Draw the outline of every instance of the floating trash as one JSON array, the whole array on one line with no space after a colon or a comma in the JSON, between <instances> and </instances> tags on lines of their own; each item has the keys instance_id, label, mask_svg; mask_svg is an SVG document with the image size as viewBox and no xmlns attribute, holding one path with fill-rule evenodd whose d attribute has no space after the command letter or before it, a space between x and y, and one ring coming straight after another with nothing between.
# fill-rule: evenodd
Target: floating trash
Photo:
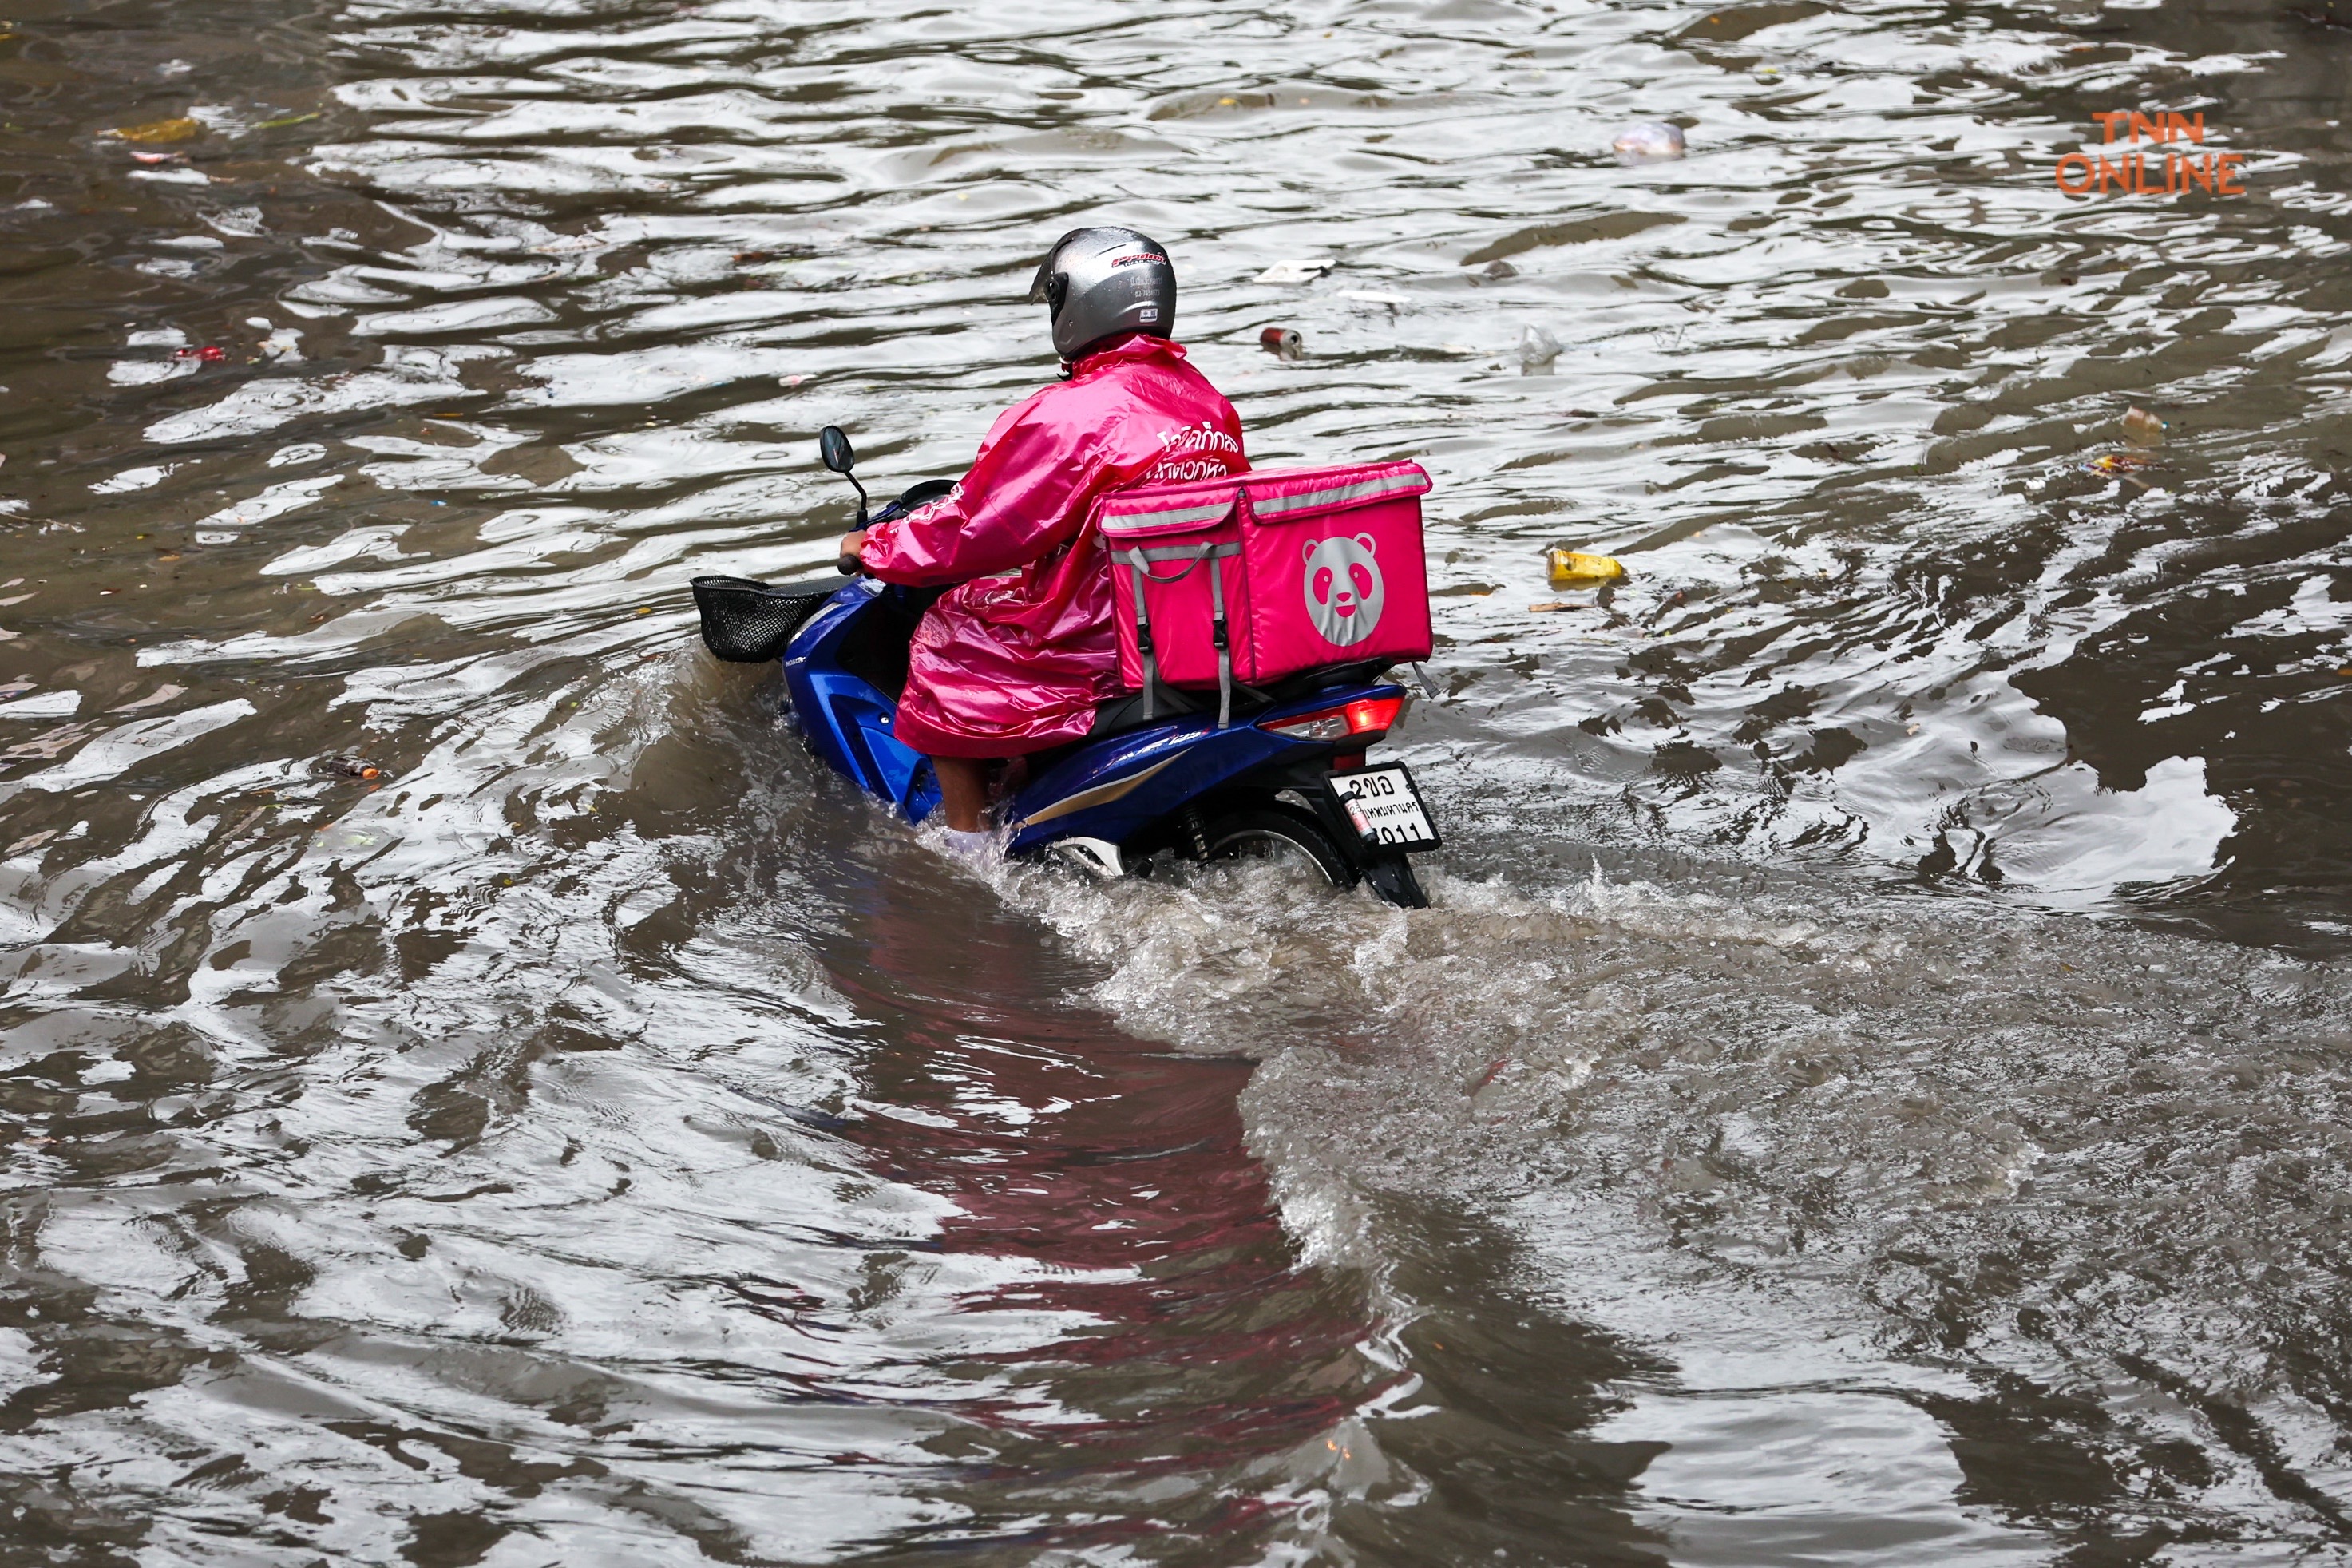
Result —
<instances>
[{"instance_id":1,"label":"floating trash","mask_svg":"<svg viewBox=\"0 0 2352 1568\"><path fill-rule=\"evenodd\" d=\"M1386 306L1393 310L1412 302L1409 297L1397 292L1381 290L1343 290L1339 297L1349 300Z\"/></svg>"},{"instance_id":2,"label":"floating trash","mask_svg":"<svg viewBox=\"0 0 2352 1568\"><path fill-rule=\"evenodd\" d=\"M1685 141L1682 129L1669 122L1654 121L1634 124L1620 132L1612 142L1612 150L1622 163L1678 160L1685 156Z\"/></svg>"},{"instance_id":3,"label":"floating trash","mask_svg":"<svg viewBox=\"0 0 2352 1568\"><path fill-rule=\"evenodd\" d=\"M2161 465L2158 459L2145 452L2122 452L2105 454L2087 460L2082 466L2085 470L2113 477L2144 494L2158 491L2162 487L2136 476L2136 471L2159 468Z\"/></svg>"},{"instance_id":4,"label":"floating trash","mask_svg":"<svg viewBox=\"0 0 2352 1568\"><path fill-rule=\"evenodd\" d=\"M191 117L177 117L112 129L100 133L104 136L130 142L149 144L168 143L194 139L204 134L205 128L202 121Z\"/></svg>"},{"instance_id":5,"label":"floating trash","mask_svg":"<svg viewBox=\"0 0 2352 1568\"><path fill-rule=\"evenodd\" d=\"M1518 356L1523 369L1530 371L1549 368L1562 352L1562 345L1552 333L1541 326L1530 324L1524 329L1517 348Z\"/></svg>"},{"instance_id":6,"label":"floating trash","mask_svg":"<svg viewBox=\"0 0 2352 1568\"><path fill-rule=\"evenodd\" d=\"M1255 280L1261 283L1286 284L1300 284L1314 281L1331 270L1336 265L1335 258L1323 257L1297 258L1276 262L1257 275Z\"/></svg>"},{"instance_id":7,"label":"floating trash","mask_svg":"<svg viewBox=\"0 0 2352 1568\"><path fill-rule=\"evenodd\" d=\"M1261 346L1286 359L1295 359L1303 356L1303 337L1297 329L1276 326L1269 326L1262 330L1259 338Z\"/></svg>"},{"instance_id":8,"label":"floating trash","mask_svg":"<svg viewBox=\"0 0 2352 1568\"><path fill-rule=\"evenodd\" d=\"M2153 447L2162 444L2168 425L2162 418L2134 405L2123 416L2122 425L2125 437L2137 446Z\"/></svg>"},{"instance_id":9,"label":"floating trash","mask_svg":"<svg viewBox=\"0 0 2352 1568\"><path fill-rule=\"evenodd\" d=\"M377 765L354 756L338 755L321 759L316 765L316 771L328 775L348 779L372 781L382 776L383 770Z\"/></svg>"},{"instance_id":10,"label":"floating trash","mask_svg":"<svg viewBox=\"0 0 2352 1568\"><path fill-rule=\"evenodd\" d=\"M207 363L215 363L223 362L226 356L225 350L215 345L205 345L200 348L180 348L173 351L172 357L176 361L193 361Z\"/></svg>"},{"instance_id":11,"label":"floating trash","mask_svg":"<svg viewBox=\"0 0 2352 1568\"><path fill-rule=\"evenodd\" d=\"M1622 563L1613 557L1555 547L1549 552L1547 559L1550 584L1556 588L1594 584L1622 579L1626 574Z\"/></svg>"},{"instance_id":12,"label":"floating trash","mask_svg":"<svg viewBox=\"0 0 2352 1568\"><path fill-rule=\"evenodd\" d=\"M1488 263L1483 269L1483 275L1489 279L1500 280L1517 276L1519 270L1506 260L1497 259Z\"/></svg>"}]
</instances>

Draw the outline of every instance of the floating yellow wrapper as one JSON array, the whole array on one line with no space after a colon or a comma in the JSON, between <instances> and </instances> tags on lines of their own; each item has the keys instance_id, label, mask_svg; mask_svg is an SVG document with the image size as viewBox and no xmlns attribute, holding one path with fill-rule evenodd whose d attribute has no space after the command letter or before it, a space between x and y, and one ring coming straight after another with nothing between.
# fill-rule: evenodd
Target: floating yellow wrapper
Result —
<instances>
[{"instance_id":1,"label":"floating yellow wrapper","mask_svg":"<svg viewBox=\"0 0 2352 1568\"><path fill-rule=\"evenodd\" d=\"M128 142L151 144L173 142L193 139L203 134L205 129L202 121L191 117L180 117L113 129L101 134Z\"/></svg>"},{"instance_id":2,"label":"floating yellow wrapper","mask_svg":"<svg viewBox=\"0 0 2352 1568\"><path fill-rule=\"evenodd\" d=\"M1624 567L1615 558L1564 549L1552 549L1548 553L1549 582L1555 587L1596 584L1622 579L1625 574Z\"/></svg>"}]
</instances>

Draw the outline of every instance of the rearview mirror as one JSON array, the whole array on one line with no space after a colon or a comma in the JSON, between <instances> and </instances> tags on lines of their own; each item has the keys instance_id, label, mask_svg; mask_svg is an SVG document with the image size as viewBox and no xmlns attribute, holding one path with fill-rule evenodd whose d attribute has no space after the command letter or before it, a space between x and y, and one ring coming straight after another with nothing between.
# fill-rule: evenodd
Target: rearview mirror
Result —
<instances>
[{"instance_id":1,"label":"rearview mirror","mask_svg":"<svg viewBox=\"0 0 2352 1568\"><path fill-rule=\"evenodd\" d=\"M845 475L850 473L855 464L855 454L849 439L840 427L827 425L820 433L819 442L822 463L831 471Z\"/></svg>"}]
</instances>

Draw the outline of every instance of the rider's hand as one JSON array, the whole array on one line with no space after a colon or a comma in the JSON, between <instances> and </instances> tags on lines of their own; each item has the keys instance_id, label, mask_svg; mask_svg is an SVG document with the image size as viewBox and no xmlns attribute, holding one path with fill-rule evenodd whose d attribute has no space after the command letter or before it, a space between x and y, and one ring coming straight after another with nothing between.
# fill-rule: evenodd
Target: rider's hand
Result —
<instances>
[{"instance_id":1,"label":"rider's hand","mask_svg":"<svg viewBox=\"0 0 2352 1568\"><path fill-rule=\"evenodd\" d=\"M866 537L866 531L850 531L842 537L839 546L839 568L845 574L854 574L863 570L860 556Z\"/></svg>"}]
</instances>

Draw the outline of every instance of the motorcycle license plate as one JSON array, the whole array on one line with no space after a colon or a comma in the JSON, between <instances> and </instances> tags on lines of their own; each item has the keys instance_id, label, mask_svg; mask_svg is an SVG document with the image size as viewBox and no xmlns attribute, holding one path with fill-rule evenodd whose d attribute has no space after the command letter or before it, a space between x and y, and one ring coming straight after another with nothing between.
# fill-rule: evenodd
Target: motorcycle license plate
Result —
<instances>
[{"instance_id":1,"label":"motorcycle license plate","mask_svg":"<svg viewBox=\"0 0 2352 1568\"><path fill-rule=\"evenodd\" d=\"M1326 783L1344 816L1353 824L1367 846L1407 851L1439 848L1440 838L1405 766L1391 764L1331 773Z\"/></svg>"}]
</instances>

